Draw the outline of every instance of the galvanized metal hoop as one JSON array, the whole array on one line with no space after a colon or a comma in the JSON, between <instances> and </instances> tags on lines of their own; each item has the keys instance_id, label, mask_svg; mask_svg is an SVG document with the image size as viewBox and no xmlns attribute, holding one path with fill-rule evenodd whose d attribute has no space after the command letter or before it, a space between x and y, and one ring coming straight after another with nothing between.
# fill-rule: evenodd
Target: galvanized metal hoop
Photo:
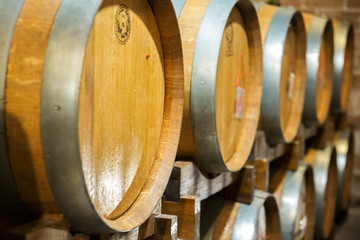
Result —
<instances>
[{"instance_id":1,"label":"galvanized metal hoop","mask_svg":"<svg viewBox=\"0 0 360 240\"><path fill-rule=\"evenodd\" d=\"M286 139L281 125L280 104L280 89L281 71L282 65L281 65L288 28L292 20L296 18L296 28L305 33L305 28L303 19L301 13L292 8L287 7L287 8L282 7L277 9L272 19L268 29L267 35L265 39L263 51L263 89L265 89L262 94L261 109L262 124L267 140L270 145L275 145L279 143L292 141L296 134L296 130L291 138L292 139ZM255 6L258 11L265 4L261 3L256 3ZM306 42L305 34L300 39L301 42ZM303 108L303 103L297 103L301 105L301 112ZM302 69L306 68L305 63ZM301 119L299 117L299 125Z\"/></svg>"},{"instance_id":2,"label":"galvanized metal hoop","mask_svg":"<svg viewBox=\"0 0 360 240\"><path fill-rule=\"evenodd\" d=\"M338 180L336 206L336 214L339 215L345 211L346 211L343 201L343 195L346 194L344 191L350 191L350 189L344 189L345 179L350 176L346 176L346 169L348 168L352 169L353 159L348 159L351 158L353 154L354 149L354 136L351 129L348 128L338 133L335 143L337 155L336 159L337 165ZM347 202L345 205L349 204Z\"/></svg>"},{"instance_id":3,"label":"galvanized metal hoop","mask_svg":"<svg viewBox=\"0 0 360 240\"><path fill-rule=\"evenodd\" d=\"M315 225L315 238L325 238L323 228L324 217L324 213L325 207L324 202L326 195L326 187L328 183L329 179L329 170L331 167L331 165L336 167L336 158L332 155L336 155L336 150L332 144L328 143L324 150L317 151L316 161L313 167L314 173L314 178L316 193L316 197L315 204L316 202ZM337 181L337 177L332 180ZM337 171L336 174L335 176L337 176Z\"/></svg>"},{"instance_id":4,"label":"galvanized metal hoop","mask_svg":"<svg viewBox=\"0 0 360 240\"><path fill-rule=\"evenodd\" d=\"M320 50L324 33L326 29L330 29L332 35L333 30L332 27L332 23L330 19L323 17L317 17L317 16L312 19L311 24L307 33L307 40L306 63L307 71L306 88L304 105L303 116L303 121L306 125L310 125L314 124L317 125L320 123L317 114L317 86L319 63L320 54Z\"/></svg>"},{"instance_id":5,"label":"galvanized metal hoop","mask_svg":"<svg viewBox=\"0 0 360 240\"><path fill-rule=\"evenodd\" d=\"M20 224L30 219L28 212L23 206L23 202L17 189L11 168L8 153L8 148L5 124L5 92L6 82L7 66L13 33L15 28L18 17L24 3L24 0L1 0L0 4L0 80L0 142L0 191L1 195L0 202L1 211L15 223Z\"/></svg>"},{"instance_id":6,"label":"galvanized metal hoop","mask_svg":"<svg viewBox=\"0 0 360 240\"><path fill-rule=\"evenodd\" d=\"M115 220L109 220L98 213L89 196L83 172L79 144L78 120L80 83L84 58L90 31L102 0L63 0L58 11L51 33L45 59L41 97L41 127L45 166L49 182L58 206L71 223L73 228L88 233L99 233L104 232L127 231L139 225L149 217L162 195L167 182L163 180L169 178L176 152L174 149L179 138L183 100L183 72L181 42L175 12L170 0L148 0L157 21L161 40L165 41L162 47L165 61L165 102L170 104L165 104L163 120L163 126L168 126L161 133L158 149L162 149L162 153L152 166L148 179L143 187L144 191L139 194L136 200L125 213ZM168 32L169 25L173 31ZM178 133L172 129L179 129Z\"/></svg>"},{"instance_id":7,"label":"galvanized metal hoop","mask_svg":"<svg viewBox=\"0 0 360 240\"><path fill-rule=\"evenodd\" d=\"M280 216L281 222L281 231L282 239L294 239L294 236L296 229L294 229L297 212L299 204L301 200L301 188L303 181L307 185L306 192L307 201L311 202L315 204L315 190L313 176L313 171L311 166L308 163L300 162L297 171L287 171L286 176L285 182L281 198ZM307 217L311 217L315 218L315 205L312 206L306 206L307 212ZM315 219L311 219L312 226L307 226L307 232L310 231L308 234L309 239L313 238L314 220Z\"/></svg>"},{"instance_id":8,"label":"galvanized metal hoop","mask_svg":"<svg viewBox=\"0 0 360 240\"><path fill-rule=\"evenodd\" d=\"M341 106L341 92L343 80L343 76L344 72L343 69L345 61L345 54L347 45L350 44L354 45L354 40L352 36L354 36L354 31L353 26L343 22L339 22L334 31L334 78L332 96L331 104L330 108L332 113L340 113L344 111L343 106ZM349 39L352 42L348 42Z\"/></svg>"},{"instance_id":9,"label":"galvanized metal hoop","mask_svg":"<svg viewBox=\"0 0 360 240\"><path fill-rule=\"evenodd\" d=\"M280 220L279 216L278 209L275 198L271 195L267 193L256 190L254 196L255 194L253 201L249 204L242 204L237 214L236 220L233 228L233 232L232 239L235 240L240 239L244 239L245 236L242 234L246 233L246 239L253 240L258 239L257 233L256 231L258 227L258 222L261 208L265 207L267 212L273 216L272 221L269 221L271 225L270 228L280 233ZM254 226L254 229L249 229L249 226Z\"/></svg>"},{"instance_id":10,"label":"galvanized metal hoop","mask_svg":"<svg viewBox=\"0 0 360 240\"><path fill-rule=\"evenodd\" d=\"M216 173L230 171L235 171L240 170L231 168L226 163L222 156L218 139L216 121L215 94L217 74L217 67L222 37L224 32L229 15L234 7L238 7L240 11L256 16L256 12L253 6L249 1L230 0L212 0L209 4L203 17L197 36L193 60L191 80L191 90L190 97L192 125L195 145L196 145L197 157L202 169L208 172ZM245 19L246 28L248 26ZM261 52L261 49L256 50Z\"/></svg>"}]
</instances>

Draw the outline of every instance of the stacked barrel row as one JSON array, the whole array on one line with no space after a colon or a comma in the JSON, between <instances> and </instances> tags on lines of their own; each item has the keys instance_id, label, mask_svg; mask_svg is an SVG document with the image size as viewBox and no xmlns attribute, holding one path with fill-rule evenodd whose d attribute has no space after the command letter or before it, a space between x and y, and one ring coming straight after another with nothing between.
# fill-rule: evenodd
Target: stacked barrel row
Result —
<instances>
[{"instance_id":1,"label":"stacked barrel row","mask_svg":"<svg viewBox=\"0 0 360 240\"><path fill-rule=\"evenodd\" d=\"M74 229L89 233L126 231L143 223L151 214L163 193L169 178L175 158L191 160L207 173L237 172L244 166L248 159L258 130L264 131L269 146L293 142L301 122L306 126L320 126L327 120L329 111L334 114L345 112L351 84L354 38L351 26L325 18L302 13L290 8L281 8L243 0L162 0L137 1L131 0L52 0L0 0L0 91L2 95L0 123L1 133L0 190L2 197L0 201L3 225L18 224L46 213L63 213ZM329 194L338 194L337 201L339 211L345 209L349 196L349 178L351 153L342 146L342 169L336 166L336 157L327 157L328 163L318 164L317 155L336 156L333 143L330 150L309 149L307 157L296 172L288 172L278 166L273 169L274 177L269 191L276 197L262 192L250 205L215 199L223 207L213 219L229 216L232 232L223 232L224 222L217 223L211 228L205 225L203 232L207 236L245 236L240 230L249 225L264 226L265 230L254 229L251 240L264 235L280 236L291 239L296 235L311 238L313 234L311 225L315 225L315 235L326 237L333 216L324 217L316 209L325 209L323 199L330 199ZM289 191L297 192L296 207L286 204L280 196L288 200ZM327 182L321 181L317 170L319 164L329 171ZM344 139L341 146L349 145L350 132L338 134ZM282 212L291 211L289 219L283 217ZM243 218L244 214L252 214L252 221ZM325 194L323 188L333 192Z\"/></svg>"}]
</instances>

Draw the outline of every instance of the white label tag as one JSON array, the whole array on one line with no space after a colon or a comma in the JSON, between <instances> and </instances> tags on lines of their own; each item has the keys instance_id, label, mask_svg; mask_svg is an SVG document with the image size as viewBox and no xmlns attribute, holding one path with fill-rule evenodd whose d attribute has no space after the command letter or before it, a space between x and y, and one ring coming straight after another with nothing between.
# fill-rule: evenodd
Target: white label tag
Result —
<instances>
[{"instance_id":1,"label":"white label tag","mask_svg":"<svg viewBox=\"0 0 360 240\"><path fill-rule=\"evenodd\" d=\"M235 118L240 119L244 118L243 117L244 99L244 95L245 89L244 89L239 86L237 86L236 89L236 95L235 112Z\"/></svg>"}]
</instances>

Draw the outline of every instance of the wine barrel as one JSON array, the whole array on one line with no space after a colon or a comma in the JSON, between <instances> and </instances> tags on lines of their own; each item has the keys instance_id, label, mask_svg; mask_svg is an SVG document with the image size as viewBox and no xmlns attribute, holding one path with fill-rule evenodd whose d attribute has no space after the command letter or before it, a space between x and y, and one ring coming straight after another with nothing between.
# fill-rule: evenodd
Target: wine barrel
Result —
<instances>
[{"instance_id":1,"label":"wine barrel","mask_svg":"<svg viewBox=\"0 0 360 240\"><path fill-rule=\"evenodd\" d=\"M183 5L183 1L174 0L176 10L179 14L179 22L184 53L185 91L185 99L183 121L177 158L195 158L203 170L214 173L239 170L246 162L251 150L256 133L260 110L260 105L262 86L261 56L262 52L259 27L255 10L249 0L187 0Z\"/></svg>"},{"instance_id":2,"label":"wine barrel","mask_svg":"<svg viewBox=\"0 0 360 240\"><path fill-rule=\"evenodd\" d=\"M200 229L200 238L208 240L212 239L216 240L239 239L255 240L260 239L280 239L280 222L278 208L275 199L270 195L264 192L255 191L255 195L251 204L247 204L225 200L219 197L212 197L203 204L202 211Z\"/></svg>"},{"instance_id":3,"label":"wine barrel","mask_svg":"<svg viewBox=\"0 0 360 240\"><path fill-rule=\"evenodd\" d=\"M313 171L311 165L304 163L299 163L298 169L295 171L284 169L278 166L274 167L271 167L270 173L269 192L273 194L278 203L280 215L281 229L281 239L313 239L315 220L315 192Z\"/></svg>"},{"instance_id":4,"label":"wine barrel","mask_svg":"<svg viewBox=\"0 0 360 240\"><path fill-rule=\"evenodd\" d=\"M301 13L291 8L277 7L265 4L261 2L256 2L255 6L257 10L261 31L263 47L263 91L261 103L261 127L265 134L267 140L270 145L274 145L284 142L292 142L295 137L301 121L305 93L306 75L306 62L305 58L306 50L306 34L303 19Z\"/></svg>"},{"instance_id":5,"label":"wine barrel","mask_svg":"<svg viewBox=\"0 0 360 240\"><path fill-rule=\"evenodd\" d=\"M331 105L331 112L336 113L345 112L347 108L351 86L353 74L352 75L354 60L354 33L353 26L343 22L333 21L334 31L334 79L332 96Z\"/></svg>"},{"instance_id":6,"label":"wine barrel","mask_svg":"<svg viewBox=\"0 0 360 240\"><path fill-rule=\"evenodd\" d=\"M319 150L312 148L308 149L305 157L305 161L313 166L315 187L316 192L315 209L315 239L321 239L328 238L331 232L333 224L336 204L337 175L336 150L334 146L328 143L324 150Z\"/></svg>"},{"instance_id":7,"label":"wine barrel","mask_svg":"<svg viewBox=\"0 0 360 240\"><path fill-rule=\"evenodd\" d=\"M149 217L162 195L170 176L180 134L183 102L183 70L181 40L176 15L170 0L135 1L131 0L82 0L78 1L66 0L25 0L13 36L7 68L5 106L6 137L12 174L23 203L32 214L62 212L71 223L73 228L88 233L126 231L139 225Z\"/></svg>"},{"instance_id":8,"label":"wine barrel","mask_svg":"<svg viewBox=\"0 0 360 240\"><path fill-rule=\"evenodd\" d=\"M313 125L322 125L327 118L330 107L333 82L333 56L334 52L333 29L331 20L327 18L315 16L311 14L303 13L304 21L307 33L307 45L306 60L307 74L306 87L305 100L303 114L303 123L308 126Z\"/></svg>"},{"instance_id":9,"label":"wine barrel","mask_svg":"<svg viewBox=\"0 0 360 240\"><path fill-rule=\"evenodd\" d=\"M338 181L336 205L336 215L339 216L344 213L345 213L349 205L350 196L350 192L354 159L354 138L353 133L351 129L347 128L348 129L341 130L336 133L334 143L336 147L337 157L336 156L337 166L337 171Z\"/></svg>"}]
</instances>

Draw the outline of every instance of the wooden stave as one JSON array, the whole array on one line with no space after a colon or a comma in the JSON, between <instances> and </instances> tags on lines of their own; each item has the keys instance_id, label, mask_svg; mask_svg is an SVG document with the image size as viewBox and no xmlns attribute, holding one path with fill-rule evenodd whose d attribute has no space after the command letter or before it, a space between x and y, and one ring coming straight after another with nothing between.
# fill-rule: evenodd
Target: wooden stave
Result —
<instances>
[{"instance_id":1,"label":"wooden stave","mask_svg":"<svg viewBox=\"0 0 360 240\"><path fill-rule=\"evenodd\" d=\"M330 110L334 70L332 60L334 55L333 30L331 18L322 17L303 13L307 29L307 48L306 61L307 75L305 99L303 114L303 119L302 119L306 126L317 125L323 125ZM326 33L331 38L325 47L328 47L329 50L324 50L330 52L327 55L330 61L330 66L328 60L325 64L326 72L328 79L327 81L331 82L330 93L324 104L321 104L322 108L326 108L325 112L320 118L319 114L319 110L317 105L318 97L317 85L318 79L318 75L319 61L313 61L312 56L316 56L319 60L320 56L320 48L322 43L322 39Z\"/></svg>"},{"instance_id":2,"label":"wooden stave","mask_svg":"<svg viewBox=\"0 0 360 240\"><path fill-rule=\"evenodd\" d=\"M349 205L349 201L350 189L352 177L352 169L354 162L354 138L353 131L349 128L338 131L336 134L334 143L336 148L337 155L336 159L337 163L337 169L338 181L336 205L336 217L341 217L342 214L346 212ZM350 184L346 187L345 189L345 184Z\"/></svg>"},{"instance_id":3,"label":"wooden stave","mask_svg":"<svg viewBox=\"0 0 360 240\"><path fill-rule=\"evenodd\" d=\"M271 170L272 171L280 172L282 179L279 186L271 186L270 192L274 194L279 203L279 207L281 227L281 239L293 239L296 237L298 229L295 229L295 223L298 212L299 201L301 200L301 186L305 181L306 195L306 211L307 221L306 232L303 239L313 239L315 222L315 188L312 166L304 162L300 162L296 171L287 170L275 165Z\"/></svg>"},{"instance_id":4,"label":"wooden stave","mask_svg":"<svg viewBox=\"0 0 360 240\"><path fill-rule=\"evenodd\" d=\"M334 29L334 79L332 96L330 108L330 112L333 114L344 112L346 111L347 107L352 78L352 70L354 62L354 29L352 25L343 22L333 21ZM344 79L343 74L348 74L349 81L347 90L345 93L346 96L345 103L342 102L342 98L344 98L342 88ZM344 72L345 60L349 61L349 72ZM350 55L347 60L345 58L347 50Z\"/></svg>"},{"instance_id":5,"label":"wooden stave","mask_svg":"<svg viewBox=\"0 0 360 240\"><path fill-rule=\"evenodd\" d=\"M231 235L231 239L245 239L244 236L248 239L252 239L254 240L258 239L257 230L260 216L260 212L263 207L265 211L266 223L267 234L270 234L271 238L280 239L280 223L279 210L275 199L271 194L257 190L255 190L253 199L250 204L228 201L216 196L209 199L208 205L203 212L201 224L201 239L228 239ZM223 222L219 222L218 217L229 215L229 209L225 208L229 206L237 211L236 216L231 214L227 220L225 230L223 227ZM256 226L250 233L246 227L250 225ZM234 229L242 229L245 231L237 231ZM210 206L212 211L206 211L206 209L210 210Z\"/></svg>"},{"instance_id":6,"label":"wooden stave","mask_svg":"<svg viewBox=\"0 0 360 240\"><path fill-rule=\"evenodd\" d=\"M272 45L281 42L282 44L282 51L284 51L284 44L288 27L292 19L296 19L297 28L299 33L300 42L306 43L306 34L304 22L301 13L290 7L279 7L272 19L266 32L266 36L262 36L263 40L263 89L269 89L276 88L278 93L279 89L281 77L281 67L274 70L274 66L269 66L268 62L282 62L282 56L276 58L272 55L270 50ZM303 110L303 104L305 95L306 67L305 61L301 62L302 67L299 67L302 81L303 89L299 90L301 92L299 101L301 113L293 126L292 134L286 137L282 128L280 112L280 98L279 94L275 94L267 93L270 91L263 91L261 103L261 129L264 130L266 138L268 143L273 146L280 143L289 143L294 140L301 121L301 117ZM254 2L257 13L265 4L262 2ZM299 45L302 59L305 59L305 47ZM271 25L274 30L271 29L273 37L269 37L269 32ZM270 78L264 76L266 76L273 76Z\"/></svg>"},{"instance_id":7,"label":"wooden stave","mask_svg":"<svg viewBox=\"0 0 360 240\"><path fill-rule=\"evenodd\" d=\"M0 165L1 172L0 177L0 192L5 196L0 199L1 213L3 215L4 221L10 221L17 224L23 223L31 219L31 218L27 211L24 207L14 179L9 160L8 155L7 139L5 133L5 101L1 101L0 121L1 135L0 152L1 156ZM15 29L16 23L25 0L9 1L0 1L0 18L2 23L0 27L0 42L4 43L0 47L0 89L1 99L5 99L5 89L7 70L7 66L13 33Z\"/></svg>"},{"instance_id":8,"label":"wooden stave","mask_svg":"<svg viewBox=\"0 0 360 240\"><path fill-rule=\"evenodd\" d=\"M228 1L220 0L212 0L207 7L200 25L196 38L196 44L193 56L193 60L191 74L191 80L190 113L191 122L189 124L183 117L183 124L177 158L194 158L199 164L202 169L211 173L218 173L230 171L234 172L240 170L245 163L250 152L252 144L248 144L245 154L240 164L236 165L224 160L222 156L218 140L216 125L215 102L216 69L219 50L221 43L221 38L216 41L210 41L207 31L211 30L213 36L222 36L224 32L226 22L233 7L237 6L243 17L246 27L252 30L258 28L256 13L251 2L235 0ZM261 36L256 32L249 36L253 41L249 41L249 48L255 46L254 57L260 56L262 51L261 44L256 43ZM189 150L183 150L182 138L190 128L192 144L191 154L185 153ZM173 1L175 4L175 9L179 17L183 10L185 3L181 0ZM256 72L254 67L251 71L251 75L254 75L256 80L260 81L259 76L262 72L259 67ZM246 136L255 139L256 131L255 128ZM217 18L216 27L211 19ZM213 66L205 71L203 65L208 66ZM253 91L254 95L258 94L259 90ZM207 64L201 64L207 58ZM253 24L248 22L251 20L256 22ZM185 129L184 125L189 125L188 129ZM258 118L253 121L258 122ZM185 109L184 116L187 113ZM260 102L256 104L260 106ZM218 10L221 6L221 11ZM207 84L210 87L206 88ZM209 102L211 103L208 108Z\"/></svg>"},{"instance_id":9,"label":"wooden stave","mask_svg":"<svg viewBox=\"0 0 360 240\"><path fill-rule=\"evenodd\" d=\"M315 227L314 238L321 239L328 238L331 232L335 215L336 199L337 174L337 170L336 155L337 155L335 146L328 142L326 146L323 150L309 149L309 150L305 157L305 161L313 166L315 187L316 193L315 202ZM330 202L330 205L325 205L326 200L335 200ZM329 216L325 217L324 214L329 214ZM311 154L316 154L312 157Z\"/></svg>"}]
</instances>

